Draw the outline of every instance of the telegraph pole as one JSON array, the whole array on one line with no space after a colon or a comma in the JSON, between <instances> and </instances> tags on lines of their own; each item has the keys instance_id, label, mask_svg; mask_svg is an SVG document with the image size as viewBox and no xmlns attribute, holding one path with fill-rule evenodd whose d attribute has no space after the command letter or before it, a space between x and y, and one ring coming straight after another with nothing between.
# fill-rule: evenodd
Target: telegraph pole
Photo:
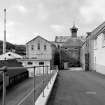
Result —
<instances>
[{"instance_id":1,"label":"telegraph pole","mask_svg":"<svg viewBox=\"0 0 105 105\"><path fill-rule=\"evenodd\" d=\"M6 7L4 10L4 35L3 48L3 54L7 53L6 52Z\"/></svg>"}]
</instances>

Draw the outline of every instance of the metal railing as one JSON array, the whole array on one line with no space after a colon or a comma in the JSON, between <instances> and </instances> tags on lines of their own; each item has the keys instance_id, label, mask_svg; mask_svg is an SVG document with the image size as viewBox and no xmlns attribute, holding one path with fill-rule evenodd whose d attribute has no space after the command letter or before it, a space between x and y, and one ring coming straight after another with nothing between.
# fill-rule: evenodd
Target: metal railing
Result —
<instances>
[{"instance_id":1,"label":"metal railing","mask_svg":"<svg viewBox=\"0 0 105 105\"><path fill-rule=\"evenodd\" d=\"M34 104L35 102L35 69L41 67L43 68L43 74L42 72L43 78L43 82L42 80L43 86L43 92L42 90L43 94L43 98L44 96L44 83L45 85L44 74L45 70L44 70L46 66L47 69L47 76L48 74L48 68L50 67L48 66L41 65L43 66L38 66L24 67L9 67L3 66L5 67L0 68L0 70L3 76L3 90L2 101L2 105L6 105L6 72L9 70L13 70L26 69L33 68L34 70L34 76L33 74L34 78L32 79L34 79L33 83L34 81ZM51 69L50 71L49 69L50 73L49 73L51 77ZM50 81L51 83L51 80ZM48 86L47 87L48 89Z\"/></svg>"}]
</instances>

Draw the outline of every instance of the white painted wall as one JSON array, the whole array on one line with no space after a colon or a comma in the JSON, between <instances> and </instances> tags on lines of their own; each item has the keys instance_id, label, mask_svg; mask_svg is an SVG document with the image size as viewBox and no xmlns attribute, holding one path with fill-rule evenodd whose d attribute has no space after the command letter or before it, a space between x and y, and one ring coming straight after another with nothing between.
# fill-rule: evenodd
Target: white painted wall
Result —
<instances>
[{"instance_id":1,"label":"white painted wall","mask_svg":"<svg viewBox=\"0 0 105 105\"><path fill-rule=\"evenodd\" d=\"M48 69L48 73L50 73L49 69L50 71L50 61L48 60L49 61L44 61L30 60L24 60L26 61L22 61L24 67L29 67L36 66L40 66L39 63L40 62L44 62L44 66L49 66ZM36 67L35 70L35 75L42 75L43 73L43 67ZM30 68L28 69L29 73L29 77L32 77L34 74L34 69L32 68ZM47 67L44 67L44 73L47 73ZM29 65L28 62L32 62L32 65Z\"/></svg>"},{"instance_id":2,"label":"white painted wall","mask_svg":"<svg viewBox=\"0 0 105 105\"><path fill-rule=\"evenodd\" d=\"M97 40L96 38L97 44L94 46L97 48L94 48L94 64L96 71L101 73L104 74L105 74L105 47L102 46L105 44L104 42L103 44L104 39L103 41L103 34L102 32L99 36L98 34Z\"/></svg>"},{"instance_id":3,"label":"white painted wall","mask_svg":"<svg viewBox=\"0 0 105 105\"><path fill-rule=\"evenodd\" d=\"M92 38L89 42L89 69L91 70L95 70L95 62L94 49L94 40Z\"/></svg>"},{"instance_id":4,"label":"white painted wall","mask_svg":"<svg viewBox=\"0 0 105 105\"><path fill-rule=\"evenodd\" d=\"M84 44L83 45L80 52L80 59L82 66L83 70L85 70L85 59L86 47L86 43Z\"/></svg>"}]
</instances>

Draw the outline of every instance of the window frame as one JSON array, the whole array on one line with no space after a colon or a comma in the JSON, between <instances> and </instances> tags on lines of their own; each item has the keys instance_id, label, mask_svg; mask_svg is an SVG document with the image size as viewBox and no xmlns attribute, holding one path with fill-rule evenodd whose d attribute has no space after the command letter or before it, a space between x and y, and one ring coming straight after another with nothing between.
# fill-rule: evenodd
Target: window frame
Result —
<instances>
[{"instance_id":1,"label":"window frame","mask_svg":"<svg viewBox=\"0 0 105 105\"><path fill-rule=\"evenodd\" d=\"M40 43L38 41L37 48L39 51L40 49Z\"/></svg>"},{"instance_id":2,"label":"window frame","mask_svg":"<svg viewBox=\"0 0 105 105\"><path fill-rule=\"evenodd\" d=\"M34 49L34 45L31 45L31 49L33 52Z\"/></svg>"},{"instance_id":3,"label":"window frame","mask_svg":"<svg viewBox=\"0 0 105 105\"><path fill-rule=\"evenodd\" d=\"M29 61L26 63L29 65L33 65L33 62Z\"/></svg>"},{"instance_id":4,"label":"window frame","mask_svg":"<svg viewBox=\"0 0 105 105\"><path fill-rule=\"evenodd\" d=\"M45 44L44 46L44 50L47 50L47 46Z\"/></svg>"}]
</instances>

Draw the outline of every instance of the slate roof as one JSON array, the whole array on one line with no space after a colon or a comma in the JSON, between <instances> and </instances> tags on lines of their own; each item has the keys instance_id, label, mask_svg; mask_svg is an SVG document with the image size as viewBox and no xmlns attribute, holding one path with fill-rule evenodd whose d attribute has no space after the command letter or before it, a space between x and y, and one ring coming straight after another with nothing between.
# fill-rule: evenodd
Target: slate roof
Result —
<instances>
[{"instance_id":1,"label":"slate roof","mask_svg":"<svg viewBox=\"0 0 105 105\"><path fill-rule=\"evenodd\" d=\"M63 43L65 42L69 39L73 37L70 36L56 36L55 38L55 42L57 42L60 43L58 42ZM78 36L77 38L81 40L83 43L85 41L85 37L83 36Z\"/></svg>"},{"instance_id":2,"label":"slate roof","mask_svg":"<svg viewBox=\"0 0 105 105\"><path fill-rule=\"evenodd\" d=\"M71 36L56 36L55 38L55 42L59 42L58 43L60 42L63 43L68 40Z\"/></svg>"},{"instance_id":3,"label":"slate roof","mask_svg":"<svg viewBox=\"0 0 105 105\"><path fill-rule=\"evenodd\" d=\"M63 47L74 47L72 46L77 47L81 47L83 42L79 39L77 38L69 38L63 45Z\"/></svg>"}]
</instances>

